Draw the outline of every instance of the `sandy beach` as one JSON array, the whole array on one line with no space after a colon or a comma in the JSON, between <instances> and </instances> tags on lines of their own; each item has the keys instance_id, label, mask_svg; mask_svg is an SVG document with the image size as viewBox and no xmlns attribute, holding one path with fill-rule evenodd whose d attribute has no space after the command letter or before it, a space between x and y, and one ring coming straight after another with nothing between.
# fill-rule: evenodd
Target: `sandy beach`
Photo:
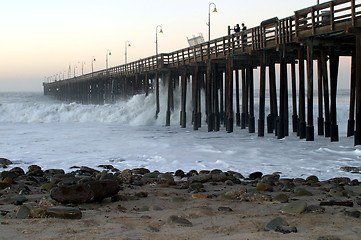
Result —
<instances>
[{"instance_id":1,"label":"sandy beach","mask_svg":"<svg viewBox=\"0 0 361 240\"><path fill-rule=\"evenodd\" d=\"M320 182L315 175L304 179L281 179L277 173L264 175L259 172L245 177L238 173L217 170L185 173L181 171L170 173L151 172L146 169L125 170L117 172L109 166L103 166L109 169L100 172L94 169L83 167L66 174L61 170L43 170L39 167L33 166L23 173L18 168L4 169L1 173L2 180L0 194L0 239L152 239L329 239L358 239L361 234L360 220L361 187L358 181L345 178L336 178ZM79 188L91 182L106 184L103 188L96 187L91 194L98 194L98 199L90 198L81 200L87 188ZM114 193L108 191L110 185L118 187ZM58 200L62 197L67 200Z\"/></svg>"}]
</instances>

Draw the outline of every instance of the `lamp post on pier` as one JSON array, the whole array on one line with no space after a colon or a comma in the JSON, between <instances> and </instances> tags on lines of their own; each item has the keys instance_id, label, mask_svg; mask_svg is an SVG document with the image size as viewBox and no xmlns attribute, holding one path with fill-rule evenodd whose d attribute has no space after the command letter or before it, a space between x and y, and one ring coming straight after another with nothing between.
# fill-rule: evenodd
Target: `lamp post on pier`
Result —
<instances>
[{"instance_id":1,"label":"lamp post on pier","mask_svg":"<svg viewBox=\"0 0 361 240\"><path fill-rule=\"evenodd\" d=\"M93 66L94 64L94 63L96 60L94 56L92 56L91 60L92 74L94 70Z\"/></svg>"},{"instance_id":2,"label":"lamp post on pier","mask_svg":"<svg viewBox=\"0 0 361 240\"><path fill-rule=\"evenodd\" d=\"M127 64L127 48L130 47L131 47L129 40L126 40L125 43L125 64Z\"/></svg>"},{"instance_id":3,"label":"lamp post on pier","mask_svg":"<svg viewBox=\"0 0 361 240\"><path fill-rule=\"evenodd\" d=\"M210 23L211 9L211 5L215 6L214 7L213 13L217 13L217 9L215 3L213 3L213 2L209 4L209 8L208 21L208 25L207 23L208 27L208 38L209 36L208 40L210 41Z\"/></svg>"},{"instance_id":4,"label":"lamp post on pier","mask_svg":"<svg viewBox=\"0 0 361 240\"><path fill-rule=\"evenodd\" d=\"M86 64L86 62L84 61L82 61L82 76L84 73L84 67Z\"/></svg>"},{"instance_id":5,"label":"lamp post on pier","mask_svg":"<svg viewBox=\"0 0 361 240\"><path fill-rule=\"evenodd\" d=\"M106 70L108 70L108 56L112 55L111 54L111 52L108 48L106 55Z\"/></svg>"},{"instance_id":6,"label":"lamp post on pier","mask_svg":"<svg viewBox=\"0 0 361 240\"><path fill-rule=\"evenodd\" d=\"M158 28L160 27L159 33L163 33L162 28L161 24L160 26L159 24L156 28L156 55L158 55Z\"/></svg>"}]
</instances>

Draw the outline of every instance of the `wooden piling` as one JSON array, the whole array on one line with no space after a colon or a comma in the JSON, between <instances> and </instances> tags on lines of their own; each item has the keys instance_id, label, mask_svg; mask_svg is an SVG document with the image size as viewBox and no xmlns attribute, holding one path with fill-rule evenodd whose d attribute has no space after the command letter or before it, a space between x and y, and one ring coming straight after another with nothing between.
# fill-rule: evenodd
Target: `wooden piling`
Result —
<instances>
[{"instance_id":1,"label":"wooden piling","mask_svg":"<svg viewBox=\"0 0 361 240\"><path fill-rule=\"evenodd\" d=\"M156 94L155 93L156 99L156 111L155 118L158 118L158 115L160 111L160 101L159 96L160 98L160 94L159 90L160 92L159 79L159 73L157 70L155 73L155 86L156 84L155 88Z\"/></svg>"},{"instance_id":2,"label":"wooden piling","mask_svg":"<svg viewBox=\"0 0 361 240\"><path fill-rule=\"evenodd\" d=\"M246 74L246 68L243 67L242 70L242 105L241 122L241 129L245 129L246 127L247 107L248 103L247 102L247 96L246 91L247 93Z\"/></svg>"},{"instance_id":3,"label":"wooden piling","mask_svg":"<svg viewBox=\"0 0 361 240\"><path fill-rule=\"evenodd\" d=\"M260 81L259 108L258 130L258 135L259 137L263 137L264 136L265 116L265 93L266 69L266 55L265 50L260 56Z\"/></svg>"},{"instance_id":4,"label":"wooden piling","mask_svg":"<svg viewBox=\"0 0 361 240\"><path fill-rule=\"evenodd\" d=\"M292 108L293 106L292 122L293 132L297 132L298 127L298 123L297 106L297 98L296 93L297 89L296 84L296 74L295 63L296 62L292 61L291 66L292 85Z\"/></svg>"},{"instance_id":5,"label":"wooden piling","mask_svg":"<svg viewBox=\"0 0 361 240\"><path fill-rule=\"evenodd\" d=\"M324 134L324 127L323 108L323 93L322 74L322 63L320 57L318 57L317 61L317 65L318 83L318 134L319 136L323 136Z\"/></svg>"},{"instance_id":6,"label":"wooden piling","mask_svg":"<svg viewBox=\"0 0 361 240\"><path fill-rule=\"evenodd\" d=\"M267 132L269 133L273 133L273 132L276 128L276 119L278 115L277 99L276 82L276 78L275 63L273 59L271 59L269 66L269 84L270 104L270 113L267 118Z\"/></svg>"},{"instance_id":7,"label":"wooden piling","mask_svg":"<svg viewBox=\"0 0 361 240\"><path fill-rule=\"evenodd\" d=\"M186 104L187 86L187 69L184 69L184 71L181 77L181 109L180 118L181 126L182 128L186 128Z\"/></svg>"},{"instance_id":8,"label":"wooden piling","mask_svg":"<svg viewBox=\"0 0 361 240\"><path fill-rule=\"evenodd\" d=\"M298 126L299 126L298 130L298 134L300 138L301 139L306 138L306 132L305 111L305 77L304 72L305 74L304 63L304 50L301 46L298 50L298 54L299 64L298 62L299 68L299 122Z\"/></svg>"},{"instance_id":9,"label":"wooden piling","mask_svg":"<svg viewBox=\"0 0 361 240\"><path fill-rule=\"evenodd\" d=\"M241 124L240 107L240 99L239 92L240 94L239 90L240 92L239 83L239 69L237 69L235 70L236 76L235 75L236 80L235 78L236 88L236 126L240 126Z\"/></svg>"},{"instance_id":10,"label":"wooden piling","mask_svg":"<svg viewBox=\"0 0 361 240\"><path fill-rule=\"evenodd\" d=\"M349 113L349 117L347 127L347 137L353 136L354 135L355 119L354 121L355 109L355 101L356 81L356 58L355 49L352 53L351 68L351 72L350 91L350 98Z\"/></svg>"},{"instance_id":11,"label":"wooden piling","mask_svg":"<svg viewBox=\"0 0 361 240\"><path fill-rule=\"evenodd\" d=\"M233 125L234 121L233 114L233 60L232 56L228 55L227 58L226 74L227 96L227 133L229 133L233 132Z\"/></svg>"},{"instance_id":12,"label":"wooden piling","mask_svg":"<svg viewBox=\"0 0 361 240\"><path fill-rule=\"evenodd\" d=\"M331 118L331 128L330 126L331 141L334 142L339 140L338 130L337 119L336 101L337 93L337 86L339 62L339 56L338 56L334 53L334 49L331 49L330 58L330 78L331 98L331 112L330 110Z\"/></svg>"},{"instance_id":13,"label":"wooden piling","mask_svg":"<svg viewBox=\"0 0 361 240\"><path fill-rule=\"evenodd\" d=\"M360 34L357 34L355 39L355 43L356 47L355 46L356 56L356 105L356 127L354 139L354 145L361 145L361 38Z\"/></svg>"},{"instance_id":14,"label":"wooden piling","mask_svg":"<svg viewBox=\"0 0 361 240\"><path fill-rule=\"evenodd\" d=\"M248 123L249 133L255 133L255 126L254 107L254 85L253 66L249 63L248 67L247 68L247 77L249 88L249 114Z\"/></svg>"},{"instance_id":15,"label":"wooden piling","mask_svg":"<svg viewBox=\"0 0 361 240\"><path fill-rule=\"evenodd\" d=\"M312 43L307 46L307 118L306 137L306 141L314 141L314 135L313 114L313 47Z\"/></svg>"},{"instance_id":16,"label":"wooden piling","mask_svg":"<svg viewBox=\"0 0 361 240\"><path fill-rule=\"evenodd\" d=\"M170 126L171 111L172 107L172 103L173 87L173 83L172 72L170 71L169 70L167 75L168 91L167 105L166 118L166 126Z\"/></svg>"},{"instance_id":17,"label":"wooden piling","mask_svg":"<svg viewBox=\"0 0 361 240\"><path fill-rule=\"evenodd\" d=\"M329 105L330 107L329 100L329 94L328 79L327 60L327 54L325 50L323 49L321 49L321 60L322 70L323 88L324 104L325 120L324 127L325 133L325 137L329 137L331 136L330 129L331 123L330 118L330 114Z\"/></svg>"}]
</instances>

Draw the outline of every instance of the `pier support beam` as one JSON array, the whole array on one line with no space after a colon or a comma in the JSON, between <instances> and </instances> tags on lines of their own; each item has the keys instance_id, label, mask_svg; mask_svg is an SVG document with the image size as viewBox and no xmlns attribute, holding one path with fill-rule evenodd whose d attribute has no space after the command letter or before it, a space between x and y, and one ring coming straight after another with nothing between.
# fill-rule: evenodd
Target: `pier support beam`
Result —
<instances>
[{"instance_id":1,"label":"pier support beam","mask_svg":"<svg viewBox=\"0 0 361 240\"><path fill-rule=\"evenodd\" d=\"M273 133L273 132L276 128L276 119L278 115L277 99L276 82L276 77L275 64L274 60L271 60L269 66L269 84L270 104L270 113L267 117L267 132L269 133Z\"/></svg>"},{"instance_id":2,"label":"pier support beam","mask_svg":"<svg viewBox=\"0 0 361 240\"><path fill-rule=\"evenodd\" d=\"M181 109L180 118L181 126L182 128L186 128L186 103L187 85L187 69L184 69L184 71L181 77Z\"/></svg>"},{"instance_id":3,"label":"pier support beam","mask_svg":"<svg viewBox=\"0 0 361 240\"><path fill-rule=\"evenodd\" d=\"M195 66L194 71L192 77L192 87L193 113L193 130L197 130L199 129L198 110L199 112L198 106L198 102L199 98L198 93L199 95L199 72L198 74L199 67L197 66Z\"/></svg>"},{"instance_id":4,"label":"pier support beam","mask_svg":"<svg viewBox=\"0 0 361 240\"><path fill-rule=\"evenodd\" d=\"M317 60L317 64L318 84L318 134L319 136L323 136L324 134L324 127L323 108L323 94L322 75L322 65L321 58L320 56Z\"/></svg>"},{"instance_id":5,"label":"pier support beam","mask_svg":"<svg viewBox=\"0 0 361 240\"><path fill-rule=\"evenodd\" d=\"M160 72L156 71L155 76L155 83L156 87L155 85L156 97L156 111L155 118L158 118L158 115L160 111L160 107L159 94L160 96L159 90L160 92L159 85L159 73Z\"/></svg>"},{"instance_id":6,"label":"pier support beam","mask_svg":"<svg viewBox=\"0 0 361 240\"><path fill-rule=\"evenodd\" d=\"M265 118L265 92L266 68L266 56L265 51L261 54L260 59L260 84L259 103L259 110L258 129L258 135L259 137L263 137L264 136Z\"/></svg>"},{"instance_id":7,"label":"pier support beam","mask_svg":"<svg viewBox=\"0 0 361 240\"><path fill-rule=\"evenodd\" d=\"M233 57L229 55L227 57L226 75L227 95L227 133L229 133L233 132L233 125L234 121L233 114Z\"/></svg>"},{"instance_id":8,"label":"pier support beam","mask_svg":"<svg viewBox=\"0 0 361 240\"><path fill-rule=\"evenodd\" d=\"M239 81L239 69L236 69L235 84L236 82L236 126L240 126L241 124L240 107L240 99L239 92L240 94Z\"/></svg>"},{"instance_id":9,"label":"pier support beam","mask_svg":"<svg viewBox=\"0 0 361 240\"><path fill-rule=\"evenodd\" d=\"M357 145L361 145L361 35L357 33L356 38L356 88L356 127L354 139L354 144Z\"/></svg>"},{"instance_id":10,"label":"pier support beam","mask_svg":"<svg viewBox=\"0 0 361 240\"><path fill-rule=\"evenodd\" d=\"M207 116L208 132L214 131L214 115L213 106L214 108L213 99L213 92L214 75L213 66L211 60L208 60L207 64L206 81L206 112Z\"/></svg>"},{"instance_id":11,"label":"pier support beam","mask_svg":"<svg viewBox=\"0 0 361 240\"><path fill-rule=\"evenodd\" d=\"M331 116L331 132L330 130L331 136L331 142L339 141L338 129L337 120L336 99L337 95L337 86L339 62L339 56L336 56L333 49L331 50L330 59L330 77L331 97L331 112L330 110Z\"/></svg>"},{"instance_id":12,"label":"pier support beam","mask_svg":"<svg viewBox=\"0 0 361 240\"><path fill-rule=\"evenodd\" d=\"M288 114L288 107L287 86L287 64L285 56L285 54L283 51L280 61L280 110L278 123L276 133L277 131L277 138L280 139L285 138L283 137L288 136L288 124L287 118Z\"/></svg>"},{"instance_id":13,"label":"pier support beam","mask_svg":"<svg viewBox=\"0 0 361 240\"><path fill-rule=\"evenodd\" d=\"M293 109L292 122L293 132L297 132L298 126L298 121L297 108L297 104L296 87L296 73L295 64L294 60L291 64L291 68L292 84L292 105Z\"/></svg>"},{"instance_id":14,"label":"pier support beam","mask_svg":"<svg viewBox=\"0 0 361 240\"><path fill-rule=\"evenodd\" d=\"M170 71L169 70L167 75L168 87L168 96L167 103L166 120L166 126L170 126L171 111L172 107L173 95L173 81L172 72Z\"/></svg>"},{"instance_id":15,"label":"pier support beam","mask_svg":"<svg viewBox=\"0 0 361 240\"><path fill-rule=\"evenodd\" d=\"M312 42L311 44L307 46L307 118L306 137L306 141L314 141L314 135L313 114L313 49Z\"/></svg>"},{"instance_id":16,"label":"pier support beam","mask_svg":"<svg viewBox=\"0 0 361 240\"><path fill-rule=\"evenodd\" d=\"M302 47L298 50L299 68L299 122L298 126L299 126L298 130L298 134L301 140L302 139L306 138L306 131L305 112L305 78L304 59L304 50Z\"/></svg>"},{"instance_id":17,"label":"pier support beam","mask_svg":"<svg viewBox=\"0 0 361 240\"><path fill-rule=\"evenodd\" d=\"M255 126L254 107L254 83L253 70L253 66L249 63L248 67L247 68L247 77L249 93L249 116L248 121L249 133L255 133Z\"/></svg>"},{"instance_id":18,"label":"pier support beam","mask_svg":"<svg viewBox=\"0 0 361 240\"><path fill-rule=\"evenodd\" d=\"M247 102L247 92L246 75L246 70L243 66L242 71L242 105L241 122L241 129L245 129L246 128L247 108L248 103Z\"/></svg>"},{"instance_id":19,"label":"pier support beam","mask_svg":"<svg viewBox=\"0 0 361 240\"><path fill-rule=\"evenodd\" d=\"M349 116L347 128L347 137L353 136L354 135L355 119L354 121L355 109L355 103L356 75L356 55L354 50L352 54L351 71L350 97Z\"/></svg>"},{"instance_id":20,"label":"pier support beam","mask_svg":"<svg viewBox=\"0 0 361 240\"><path fill-rule=\"evenodd\" d=\"M328 79L327 60L327 54L324 49L321 49L321 55L322 75L323 82L324 98L324 102L325 122L324 126L325 132L325 137L330 137L330 114L329 105L330 107L329 98L329 90Z\"/></svg>"}]
</instances>

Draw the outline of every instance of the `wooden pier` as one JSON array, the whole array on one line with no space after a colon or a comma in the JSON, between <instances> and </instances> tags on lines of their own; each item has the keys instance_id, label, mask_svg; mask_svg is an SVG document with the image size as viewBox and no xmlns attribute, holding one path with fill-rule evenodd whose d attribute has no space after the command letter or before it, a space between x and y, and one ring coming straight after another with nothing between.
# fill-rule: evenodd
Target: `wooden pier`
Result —
<instances>
[{"instance_id":1,"label":"wooden pier","mask_svg":"<svg viewBox=\"0 0 361 240\"><path fill-rule=\"evenodd\" d=\"M350 104L347 136L354 136L355 145L361 145L361 0L335 0L293 12L292 16L282 19L274 18L263 21L259 26L234 34L229 29L229 35L191 47L165 54L160 54L123 65L64 80L44 84L44 94L53 96L61 100L74 101L86 104L95 104L114 103L117 99L143 93L147 95L152 91L156 97L156 116L160 117L160 104L166 104L166 126L170 125L170 117L174 110L174 90L176 86L181 88L181 108L180 121L181 127L186 128L186 118L191 116L194 131L201 127L201 112L205 110L208 131L219 131L221 124L225 125L227 132L232 132L234 127L247 128L250 133L255 133L257 117L258 131L258 136L264 136L265 130L269 134L273 133L280 139L289 135L289 120L292 121L292 131L297 132L297 136L308 141L314 141L313 84L317 80L318 102L317 134L329 137L331 141L339 141L336 104L339 62L340 56L352 56L352 63L350 67ZM187 83L192 85L192 113L186 113ZM257 116L254 110L254 83L259 80L259 111ZM159 103L160 82L168 87L168 103ZM267 73L269 82L269 112L266 117L266 77ZM289 113L288 99L289 89L292 96L292 113ZM314 78L313 62L317 60L317 79ZM279 86L276 85L276 69L279 65ZM253 73L259 67L260 79L255 79ZM288 79L288 64L291 70L291 79ZM205 99L201 99L201 90L205 91ZM201 101L205 102L205 109L201 109ZM277 86L279 90L279 96L277 96Z\"/></svg>"}]
</instances>

